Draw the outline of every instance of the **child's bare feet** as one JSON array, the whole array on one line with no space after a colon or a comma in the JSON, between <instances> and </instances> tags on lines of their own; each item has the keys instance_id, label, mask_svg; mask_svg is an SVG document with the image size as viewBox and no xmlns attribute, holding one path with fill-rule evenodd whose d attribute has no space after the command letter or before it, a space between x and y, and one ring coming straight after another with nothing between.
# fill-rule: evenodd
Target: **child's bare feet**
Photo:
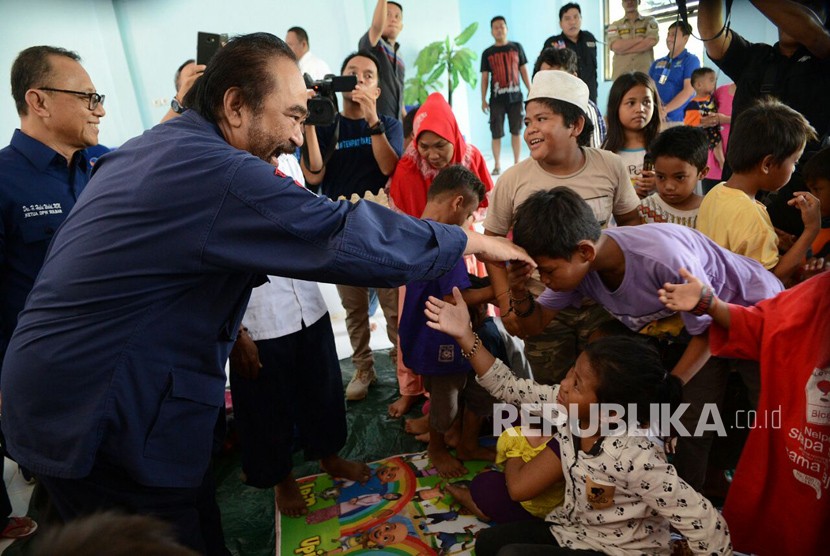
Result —
<instances>
[{"instance_id":1,"label":"child's bare feet","mask_svg":"<svg viewBox=\"0 0 830 556\"><path fill-rule=\"evenodd\" d=\"M460 505L469 511L478 518L489 523L490 518L480 510L474 501L469 488L458 485L447 483L445 487L446 489Z\"/></svg>"},{"instance_id":2,"label":"child's bare feet","mask_svg":"<svg viewBox=\"0 0 830 556\"><path fill-rule=\"evenodd\" d=\"M275 494L278 508L281 513L290 517L299 517L307 513L307 508L306 503L292 474L290 474L282 481L275 486Z\"/></svg>"},{"instance_id":3,"label":"child's bare feet","mask_svg":"<svg viewBox=\"0 0 830 556\"><path fill-rule=\"evenodd\" d=\"M394 402L388 406L388 415L393 418L399 418L408 413L411 408L414 404L418 397L413 395L402 395Z\"/></svg>"},{"instance_id":4,"label":"child's bare feet","mask_svg":"<svg viewBox=\"0 0 830 556\"><path fill-rule=\"evenodd\" d=\"M335 454L331 456L321 459L320 464L323 471L334 477L343 478L364 484L371 478L371 469L364 463L344 459Z\"/></svg>"},{"instance_id":5,"label":"child's bare feet","mask_svg":"<svg viewBox=\"0 0 830 556\"><path fill-rule=\"evenodd\" d=\"M430 439L430 434L429 432L425 432L414 437L417 441L425 443L428 443Z\"/></svg>"},{"instance_id":6,"label":"child's bare feet","mask_svg":"<svg viewBox=\"0 0 830 556\"><path fill-rule=\"evenodd\" d=\"M440 476L444 478L457 478L466 474L467 470L463 463L452 455L447 448L442 435L431 431L430 443L427 451L431 461Z\"/></svg>"},{"instance_id":7,"label":"child's bare feet","mask_svg":"<svg viewBox=\"0 0 830 556\"><path fill-rule=\"evenodd\" d=\"M419 435L429 431L429 415L425 415L421 417L408 419L405 420L405 431L410 434L415 435Z\"/></svg>"}]
</instances>

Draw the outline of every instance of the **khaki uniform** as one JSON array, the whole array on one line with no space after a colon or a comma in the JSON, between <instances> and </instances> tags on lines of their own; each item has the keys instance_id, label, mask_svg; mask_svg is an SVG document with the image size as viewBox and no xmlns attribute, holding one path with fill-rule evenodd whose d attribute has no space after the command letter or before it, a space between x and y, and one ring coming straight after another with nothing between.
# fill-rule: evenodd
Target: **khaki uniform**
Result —
<instances>
[{"instance_id":1,"label":"khaki uniform","mask_svg":"<svg viewBox=\"0 0 830 556\"><path fill-rule=\"evenodd\" d=\"M639 16L633 23L624 17L608 25L606 29L606 44L611 45L616 39L628 39L639 37L659 39L658 23L655 18ZM624 73L636 71L648 73L649 68L654 59L653 48L644 52L627 54L613 54L613 65L612 78L615 79Z\"/></svg>"}]
</instances>

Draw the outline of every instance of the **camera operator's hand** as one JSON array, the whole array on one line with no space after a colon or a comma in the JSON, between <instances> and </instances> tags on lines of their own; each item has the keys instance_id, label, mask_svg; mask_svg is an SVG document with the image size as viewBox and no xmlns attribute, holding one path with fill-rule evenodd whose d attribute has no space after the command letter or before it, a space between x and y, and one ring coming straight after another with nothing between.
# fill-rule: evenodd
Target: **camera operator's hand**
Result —
<instances>
[{"instance_id":1,"label":"camera operator's hand","mask_svg":"<svg viewBox=\"0 0 830 556\"><path fill-rule=\"evenodd\" d=\"M380 119L377 113L376 102L376 96L360 85L357 85L351 94L352 100L360 105L364 118L369 126L372 127L376 125Z\"/></svg>"}]
</instances>

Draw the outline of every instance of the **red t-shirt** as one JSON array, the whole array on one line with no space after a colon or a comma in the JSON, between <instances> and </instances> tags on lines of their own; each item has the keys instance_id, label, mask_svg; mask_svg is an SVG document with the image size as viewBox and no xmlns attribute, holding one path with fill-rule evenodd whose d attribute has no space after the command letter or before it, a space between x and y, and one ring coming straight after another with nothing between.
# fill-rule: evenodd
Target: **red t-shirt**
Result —
<instances>
[{"instance_id":1,"label":"red t-shirt","mask_svg":"<svg viewBox=\"0 0 830 556\"><path fill-rule=\"evenodd\" d=\"M730 306L731 328L727 332L713 323L710 332L712 353L721 356L760 360L761 388L755 428L750 433L729 491L723 513L729 525L735 550L763 555L802 554L827 554L830 529L830 272L826 272L753 307Z\"/></svg>"}]
</instances>

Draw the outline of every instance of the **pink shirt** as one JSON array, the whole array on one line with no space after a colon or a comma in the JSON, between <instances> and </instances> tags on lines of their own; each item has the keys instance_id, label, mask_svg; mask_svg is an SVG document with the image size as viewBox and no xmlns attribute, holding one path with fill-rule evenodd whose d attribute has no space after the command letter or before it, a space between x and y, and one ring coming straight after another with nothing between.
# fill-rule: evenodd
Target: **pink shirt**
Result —
<instances>
[{"instance_id":1,"label":"pink shirt","mask_svg":"<svg viewBox=\"0 0 830 556\"><path fill-rule=\"evenodd\" d=\"M717 88L713 95L715 101L718 107L718 113L726 115L731 117L732 113L733 95L728 91L732 84L730 83ZM707 164L710 169L706 178L720 180L722 177L722 170L714 156L711 149L708 154L708 160ZM721 135L724 154L727 148L731 124L722 124Z\"/></svg>"}]
</instances>

